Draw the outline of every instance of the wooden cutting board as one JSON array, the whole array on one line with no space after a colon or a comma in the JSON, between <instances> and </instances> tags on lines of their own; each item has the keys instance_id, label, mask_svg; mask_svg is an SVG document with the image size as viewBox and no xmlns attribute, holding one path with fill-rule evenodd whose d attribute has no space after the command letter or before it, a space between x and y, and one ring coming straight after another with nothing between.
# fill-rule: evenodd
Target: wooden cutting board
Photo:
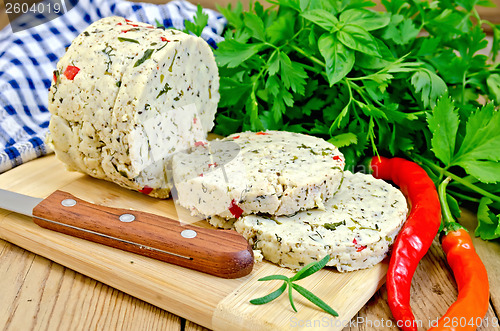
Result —
<instances>
[{"instance_id":1,"label":"wooden cutting board","mask_svg":"<svg viewBox=\"0 0 500 331\"><path fill-rule=\"evenodd\" d=\"M291 271L266 262L257 263L250 275L237 279L223 279L122 251L40 228L28 217L0 210L0 238L40 255L184 318L213 330L284 330L302 326L308 329L312 326L327 327L332 330L341 330L384 283L388 263L383 262L369 269L344 274L328 268L298 282L319 296L339 313L339 318L328 315L299 295L294 296L298 312L292 310L285 294L276 300L263 306L250 305L249 300L270 293L281 285L281 281L257 282L260 277L275 274L294 275ZM0 188L43 198L59 188L87 201L111 207L128 208L178 218L172 201L155 199L82 174L66 171L63 165L52 155L33 161L0 175ZM208 227L207 222L203 221L195 224Z\"/></svg>"}]
</instances>

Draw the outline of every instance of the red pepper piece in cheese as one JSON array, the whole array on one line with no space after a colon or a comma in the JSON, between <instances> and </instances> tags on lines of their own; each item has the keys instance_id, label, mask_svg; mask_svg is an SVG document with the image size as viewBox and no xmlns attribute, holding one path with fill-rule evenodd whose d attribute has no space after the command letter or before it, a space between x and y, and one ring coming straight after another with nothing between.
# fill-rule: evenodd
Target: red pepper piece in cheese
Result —
<instances>
[{"instance_id":1,"label":"red pepper piece in cheese","mask_svg":"<svg viewBox=\"0 0 500 331\"><path fill-rule=\"evenodd\" d=\"M72 80L73 80L76 75L77 75L80 70L78 67L69 65L64 72L64 76L65 75L67 79Z\"/></svg>"},{"instance_id":2,"label":"red pepper piece in cheese","mask_svg":"<svg viewBox=\"0 0 500 331\"><path fill-rule=\"evenodd\" d=\"M150 187L146 185L147 186L142 187L144 188L138 191L142 193L148 195L153 191L153 188Z\"/></svg>"},{"instance_id":3,"label":"red pepper piece in cheese","mask_svg":"<svg viewBox=\"0 0 500 331\"><path fill-rule=\"evenodd\" d=\"M239 207L234 199L231 202L230 207L229 205L229 210L231 213L235 218L239 218L242 214L243 213L243 209Z\"/></svg>"}]
</instances>

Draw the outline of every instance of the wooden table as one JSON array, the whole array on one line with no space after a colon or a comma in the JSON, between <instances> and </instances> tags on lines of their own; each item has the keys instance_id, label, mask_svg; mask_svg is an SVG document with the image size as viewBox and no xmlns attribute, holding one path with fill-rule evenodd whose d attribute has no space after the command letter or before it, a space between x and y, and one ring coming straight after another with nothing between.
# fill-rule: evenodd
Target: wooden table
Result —
<instances>
[{"instance_id":1,"label":"wooden table","mask_svg":"<svg viewBox=\"0 0 500 331\"><path fill-rule=\"evenodd\" d=\"M205 330L205 328L137 299L94 280L0 239L0 329L5 330L146 330ZM455 283L439 244L436 240L418 267L413 282L411 303L417 320L422 321L422 330L426 329L429 322L441 316L456 298L457 292ZM387 292L383 286L356 316L344 330L397 330L386 302ZM478 330L493 330L492 323L499 320L496 313L500 308L500 246L499 241L487 242L474 238L476 248L488 270L491 292L490 308L485 318L491 325ZM471 229L475 227L476 220L474 214L464 209L461 222ZM14 169L0 175L0 182L8 183L15 177L17 169ZM7 23L5 14L0 12L0 27ZM0 209L0 217L7 211ZM204 3L210 7L209 0Z\"/></svg>"}]
</instances>

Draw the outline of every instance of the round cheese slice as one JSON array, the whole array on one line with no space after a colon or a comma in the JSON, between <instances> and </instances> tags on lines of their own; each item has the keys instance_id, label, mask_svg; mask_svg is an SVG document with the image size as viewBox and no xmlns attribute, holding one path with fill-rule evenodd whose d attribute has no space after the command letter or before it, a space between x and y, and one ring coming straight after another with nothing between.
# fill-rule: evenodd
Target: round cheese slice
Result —
<instances>
[{"instance_id":1,"label":"round cheese slice","mask_svg":"<svg viewBox=\"0 0 500 331\"><path fill-rule=\"evenodd\" d=\"M324 207L324 202L336 193L342 180L345 163L344 157L336 147L322 139L307 135L282 131L267 131L265 132L247 132L234 134L223 139L199 145L191 151L176 154L172 159L173 179L177 194L176 203L192 211L194 215L205 217L218 216L227 219L249 214L262 213L274 215L290 215L302 210Z\"/></svg>"},{"instance_id":2,"label":"round cheese slice","mask_svg":"<svg viewBox=\"0 0 500 331\"><path fill-rule=\"evenodd\" d=\"M370 175L345 171L345 177L339 192L325 203L325 209L302 211L290 217L280 216L248 215L234 221L233 227L246 238L255 250L260 250L265 259L284 267L298 269L311 262L317 261L329 254L331 259L327 265L336 267L340 271L351 271L371 267L385 258L395 237L406 219L408 211L406 199L400 191L389 184Z\"/></svg>"},{"instance_id":3,"label":"round cheese slice","mask_svg":"<svg viewBox=\"0 0 500 331\"><path fill-rule=\"evenodd\" d=\"M212 128L219 97L219 84L218 71L212 51L203 39L174 30L165 30L143 23L132 22L120 17L108 17L93 23L73 41L66 53L59 61L49 93L49 110L52 114L49 129L48 141L55 151L57 156L70 169L84 172L92 176L112 181L122 186L162 198L168 197L171 186L166 177L166 165L173 153L194 146L195 142L206 139L206 135Z\"/></svg>"}]
</instances>

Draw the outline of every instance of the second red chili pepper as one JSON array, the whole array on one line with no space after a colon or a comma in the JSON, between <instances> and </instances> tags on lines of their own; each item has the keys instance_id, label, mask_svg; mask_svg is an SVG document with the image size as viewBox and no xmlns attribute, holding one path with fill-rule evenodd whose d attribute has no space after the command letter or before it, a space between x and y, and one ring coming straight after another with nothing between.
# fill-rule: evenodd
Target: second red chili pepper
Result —
<instances>
[{"instance_id":1,"label":"second red chili pepper","mask_svg":"<svg viewBox=\"0 0 500 331\"><path fill-rule=\"evenodd\" d=\"M401 330L416 331L418 326L413 315L410 304L410 296L411 282L417 266L430 247L439 229L441 221L441 208L436 187L423 168L413 162L400 158L372 157L370 164L371 172L374 177L394 182L408 199L410 206L410 212L404 225L393 244L391 257L387 274L387 281L386 285L388 296L388 305Z\"/></svg>"},{"instance_id":2,"label":"second red chili pepper","mask_svg":"<svg viewBox=\"0 0 500 331\"><path fill-rule=\"evenodd\" d=\"M476 330L477 327L483 325L483 319L489 307L489 283L486 269L480 258L476 252L471 238L467 231L460 225L456 223L446 202L446 187L451 178L446 178L439 186L439 197L441 202L444 225L444 235L442 238L442 248L446 255L448 263L452 270L458 287L458 298L449 308L445 314L439 319L438 323L429 330L437 331L440 330Z\"/></svg>"}]
</instances>

